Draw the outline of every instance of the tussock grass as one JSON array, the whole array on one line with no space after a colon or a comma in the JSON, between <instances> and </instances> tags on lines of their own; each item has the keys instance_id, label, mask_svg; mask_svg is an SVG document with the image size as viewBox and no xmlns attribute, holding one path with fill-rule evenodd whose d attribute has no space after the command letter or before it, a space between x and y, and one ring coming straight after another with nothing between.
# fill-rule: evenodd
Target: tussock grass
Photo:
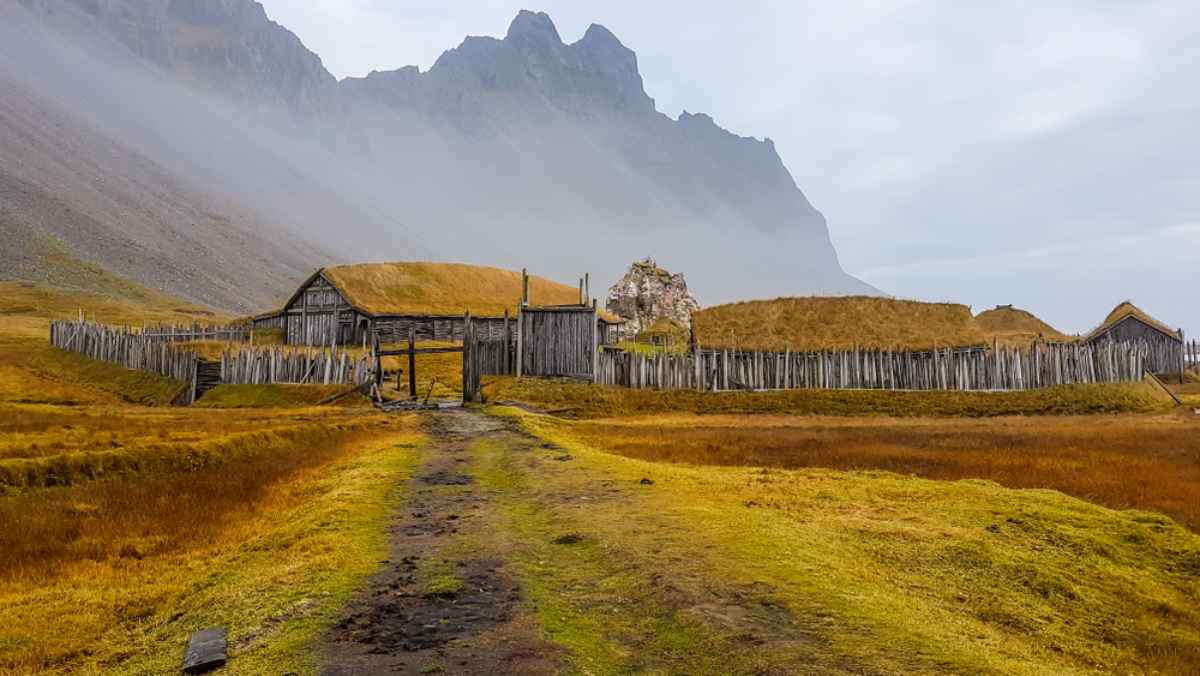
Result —
<instances>
[{"instance_id":1,"label":"tussock grass","mask_svg":"<svg viewBox=\"0 0 1200 676\"><path fill-rule=\"evenodd\" d=\"M1048 417L983 420L901 420L806 418L775 416L711 416L672 415L592 421L562 426L558 432L580 443L643 460L706 465L886 471L940 480L987 479L1011 488L1048 488L1116 509L1140 509L1161 512L1200 533L1200 420L1189 421L1169 416Z\"/></svg>"},{"instance_id":2,"label":"tussock grass","mask_svg":"<svg viewBox=\"0 0 1200 676\"><path fill-rule=\"evenodd\" d=\"M214 434L202 440L188 443L151 443L128 447L118 446L110 449L60 453L26 458L0 459L0 488L10 490L16 489L71 485L109 477L175 471L194 471L252 457L271 449L286 448L311 442L330 442L343 432L372 427L371 422L326 420L319 423L229 434Z\"/></svg>"},{"instance_id":3,"label":"tussock grass","mask_svg":"<svg viewBox=\"0 0 1200 676\"><path fill-rule=\"evenodd\" d=\"M1030 312L1010 306L1000 306L976 315L975 319L988 340L997 339L1001 344L1023 346L1027 346L1036 340L1047 342L1068 342L1074 339L1060 332Z\"/></svg>"},{"instance_id":4,"label":"tussock grass","mask_svg":"<svg viewBox=\"0 0 1200 676\"><path fill-rule=\"evenodd\" d=\"M588 418L663 413L728 414L763 414L916 417L988 417L1026 415L1069 415L1161 412L1173 406L1170 398L1158 388L1146 384L1092 385L1069 386L1017 392L932 392L865 390L801 390L758 392L711 392L634 390L614 387L598 387L571 381L495 377L486 380L483 391L489 401L514 400L567 417Z\"/></svg>"},{"instance_id":5,"label":"tussock grass","mask_svg":"<svg viewBox=\"0 0 1200 676\"><path fill-rule=\"evenodd\" d=\"M812 643L826 670L873 673L1188 673L1200 659L1200 538L1164 516L1138 511L1117 512L1048 490L1008 490L991 481L935 481L884 472L701 467L647 462L608 453L608 445L581 442L572 431L582 424L510 411L525 428L573 454L572 463L521 461L512 466L535 474L525 484L534 494L528 500L545 510L534 523L552 522L557 532L579 532L608 551L634 557L638 569L658 572L657 586L704 590L709 579L754 590L768 608L783 608L800 626L801 642L774 643L769 632L779 621L762 624L758 654L766 664L787 663L780 651ZM597 644L625 619L582 597L580 604L561 608L556 620L582 630L570 635ZM596 494L584 505L554 496ZM561 594L573 599L588 587L565 586ZM703 644L680 642L683 650L709 651ZM598 493L596 476L604 476L610 491ZM693 610L712 615L719 607ZM725 672L738 672L732 660Z\"/></svg>"},{"instance_id":6,"label":"tussock grass","mask_svg":"<svg viewBox=\"0 0 1200 676\"><path fill-rule=\"evenodd\" d=\"M930 303L861 296L848 297L808 297L750 301L707 308L693 314L693 332L700 347L760 350L794 350L852 349L857 346L898 349L927 349L937 347L983 345L987 339L967 306L947 303Z\"/></svg>"},{"instance_id":7,"label":"tussock grass","mask_svg":"<svg viewBox=\"0 0 1200 676\"><path fill-rule=\"evenodd\" d=\"M388 433L295 444L224 465L193 472L147 476L128 481L106 481L0 499L0 516L19 528L4 531L0 571L0 671L42 673L101 671L105 673L169 673L177 671L181 652L191 631L214 625L229 627L234 664L241 673L314 672L313 641L335 618L343 603L376 567L387 551L386 521L413 464L412 447L421 440L409 424L398 424Z\"/></svg>"}]
</instances>

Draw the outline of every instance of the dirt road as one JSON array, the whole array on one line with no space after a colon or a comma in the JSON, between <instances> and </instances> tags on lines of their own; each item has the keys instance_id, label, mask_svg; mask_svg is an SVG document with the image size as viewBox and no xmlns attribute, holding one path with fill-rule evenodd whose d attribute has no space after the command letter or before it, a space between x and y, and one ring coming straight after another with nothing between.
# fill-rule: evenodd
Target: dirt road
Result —
<instances>
[{"instance_id":1,"label":"dirt road","mask_svg":"<svg viewBox=\"0 0 1200 676\"><path fill-rule=\"evenodd\" d=\"M470 470L470 445L483 438L493 438L518 449L536 442L508 428L503 422L475 413L458 410L430 415L432 446L425 449L423 465L410 482L405 507L391 525L391 555L365 591L351 603L329 637L325 673L331 676L389 673L539 674L559 671L559 649L540 640L529 622L521 621L514 609L522 597L521 589L505 565L504 541L486 536L487 515L494 507L492 494L478 485Z\"/></svg>"},{"instance_id":2,"label":"dirt road","mask_svg":"<svg viewBox=\"0 0 1200 676\"><path fill-rule=\"evenodd\" d=\"M421 467L409 482L404 506L391 525L391 554L363 592L353 599L325 640L323 673L333 676L388 673L515 674L643 672L705 674L746 674L866 672L843 659L830 662L826 644L814 627L798 621L768 583L738 583L694 546L679 523L660 521L658 510L645 499L663 488L648 476L614 477L559 448L525 433L512 423L477 412L462 410L430 414L430 444L421 450Z\"/></svg>"}]
</instances>

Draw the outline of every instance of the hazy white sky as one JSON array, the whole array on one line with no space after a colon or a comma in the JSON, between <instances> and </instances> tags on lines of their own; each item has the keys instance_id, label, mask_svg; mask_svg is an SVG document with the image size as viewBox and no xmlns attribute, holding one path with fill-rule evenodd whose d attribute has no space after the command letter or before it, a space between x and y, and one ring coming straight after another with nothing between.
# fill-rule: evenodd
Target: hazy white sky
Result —
<instances>
[{"instance_id":1,"label":"hazy white sky","mask_svg":"<svg viewBox=\"0 0 1200 676\"><path fill-rule=\"evenodd\" d=\"M844 268L897 296L970 303L977 309L1004 302L1026 307L1068 331L1086 331L1119 301L1129 298L1171 324L1200 335L1200 91L1200 6L1193 0L1010 3L882 0L855 2L660 2L545 0L539 7L507 2L390 2L383 0L263 0L269 14L301 37L339 78L414 64L424 69L467 34L502 36L519 8L548 12L568 43L579 38L592 21L606 26L637 53L647 90L663 113L706 112L736 134L772 138L800 187L827 217Z\"/></svg>"}]
</instances>

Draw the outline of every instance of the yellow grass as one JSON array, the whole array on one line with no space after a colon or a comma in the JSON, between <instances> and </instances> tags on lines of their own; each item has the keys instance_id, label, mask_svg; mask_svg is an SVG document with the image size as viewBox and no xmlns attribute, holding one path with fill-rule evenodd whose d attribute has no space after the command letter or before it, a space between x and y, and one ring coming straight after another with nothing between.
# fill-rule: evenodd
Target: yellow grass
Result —
<instances>
[{"instance_id":1,"label":"yellow grass","mask_svg":"<svg viewBox=\"0 0 1200 676\"><path fill-rule=\"evenodd\" d=\"M89 292L16 283L0 283L0 524L0 673L169 673L176 670L189 632L210 625L228 626L240 667L250 674L314 670L310 645L386 552L385 521L399 497L394 490L412 466L411 447L421 441L414 419L345 408L300 408L325 389L261 387L217 394L232 405L274 398L272 409L240 410L166 407L180 383L50 348L46 342L50 318L76 316L78 307L106 323L221 321L225 318L94 270Z\"/></svg>"},{"instance_id":2,"label":"yellow grass","mask_svg":"<svg viewBox=\"0 0 1200 676\"><path fill-rule=\"evenodd\" d=\"M851 349L856 346L901 349L926 349L934 347L982 345L987 339L966 306L946 303L929 303L860 296L856 297L808 297L750 301L708 308L693 314L693 329L698 344L703 347L767 350L802 350Z\"/></svg>"},{"instance_id":3,"label":"yellow grass","mask_svg":"<svg viewBox=\"0 0 1200 676\"><path fill-rule=\"evenodd\" d=\"M484 480L508 506L506 526L518 534L520 571L548 635L569 648L582 671L609 673L643 670L686 673L990 673L1000 674L1189 673L1200 658L1200 538L1161 515L1137 511L1117 512L1047 490L1009 490L989 481L933 481L883 472L700 467L649 462L611 454L602 434L581 441L572 422L508 412L526 428L555 446L533 457L488 447L476 452ZM574 533L579 546L547 544L562 533Z\"/></svg>"},{"instance_id":4,"label":"yellow grass","mask_svg":"<svg viewBox=\"0 0 1200 676\"><path fill-rule=\"evenodd\" d=\"M342 604L386 554L386 521L413 461L410 449L420 438L398 423L390 434L297 442L214 468L98 482L0 499L0 515L17 529L4 529L0 579L0 671L15 673L103 672L108 673L171 673L176 670L189 633L208 626L228 627L233 656L241 673L313 672L312 641L333 622Z\"/></svg>"},{"instance_id":5,"label":"yellow grass","mask_svg":"<svg viewBox=\"0 0 1200 676\"><path fill-rule=\"evenodd\" d=\"M1082 385L1013 392L889 391L877 390L800 390L757 392L700 392L685 390L667 392L595 386L574 381L500 377L488 377L483 382L483 393L489 402L515 401L565 417L590 418L663 413L820 415L860 417L989 417L1023 415L1066 415L1163 412L1175 404L1158 386L1146 383L1101 385Z\"/></svg>"},{"instance_id":6,"label":"yellow grass","mask_svg":"<svg viewBox=\"0 0 1200 676\"><path fill-rule=\"evenodd\" d=\"M1075 339L1063 334L1028 311L1015 308L1011 306L1001 306L981 313L974 318L990 343L995 337L1001 344L1027 346L1036 340L1044 342L1067 342Z\"/></svg>"},{"instance_id":7,"label":"yellow grass","mask_svg":"<svg viewBox=\"0 0 1200 676\"><path fill-rule=\"evenodd\" d=\"M1013 488L1049 488L1114 508L1160 511L1200 533L1200 419L1172 415L1002 418L982 420L932 419L801 418L793 416L661 415L599 420L562 426L562 433L583 443L644 460L710 465L879 470L945 480L982 478Z\"/></svg>"},{"instance_id":8,"label":"yellow grass","mask_svg":"<svg viewBox=\"0 0 1200 676\"><path fill-rule=\"evenodd\" d=\"M461 316L468 311L477 316L502 316L507 309L514 317L522 294L522 277L520 272L492 267L454 263L410 262L392 262L341 266L326 268L324 273L346 296L353 305L373 314L397 314ZM579 304L579 288L530 275L530 302L534 305Z\"/></svg>"}]
</instances>

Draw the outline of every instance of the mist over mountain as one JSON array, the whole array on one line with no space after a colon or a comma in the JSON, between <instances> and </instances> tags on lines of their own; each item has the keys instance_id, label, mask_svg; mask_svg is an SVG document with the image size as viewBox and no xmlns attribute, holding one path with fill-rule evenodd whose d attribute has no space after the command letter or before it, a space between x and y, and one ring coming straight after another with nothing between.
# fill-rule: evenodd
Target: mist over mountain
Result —
<instances>
[{"instance_id":1,"label":"mist over mountain","mask_svg":"<svg viewBox=\"0 0 1200 676\"><path fill-rule=\"evenodd\" d=\"M0 235L21 242L46 229L56 233L80 256L188 298L235 310L281 293L309 267L333 261L428 258L521 267L566 280L591 270L602 283L619 275L631 260L649 255L687 274L697 292L713 302L755 296L878 292L841 270L823 217L798 189L771 142L732 135L703 114L662 115L644 89L635 54L607 29L593 24L578 41L566 44L547 15L521 11L504 38L468 37L424 72L412 67L337 81L295 35L270 20L260 4L247 0L23 0L0 9L0 102L21 102L23 113L0 105L0 184L27 196L25 208L0 210ZM40 204L61 203L90 221L88 227L46 224ZM125 210L99 207L123 202Z\"/></svg>"}]
</instances>

